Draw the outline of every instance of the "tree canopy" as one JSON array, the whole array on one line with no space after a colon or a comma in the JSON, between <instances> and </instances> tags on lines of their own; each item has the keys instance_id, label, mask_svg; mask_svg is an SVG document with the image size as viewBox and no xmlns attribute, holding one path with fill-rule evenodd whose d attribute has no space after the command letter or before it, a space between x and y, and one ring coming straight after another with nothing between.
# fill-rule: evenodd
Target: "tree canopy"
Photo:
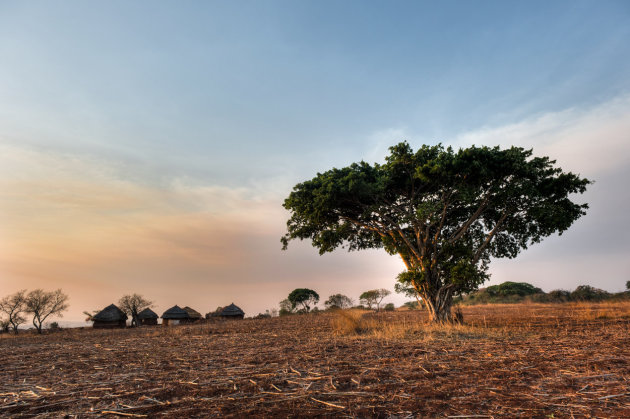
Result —
<instances>
[{"instance_id":1,"label":"tree canopy","mask_svg":"<svg viewBox=\"0 0 630 419\"><path fill-rule=\"evenodd\" d=\"M18 333L19 326L27 321L24 315L26 307L25 298L26 290L21 290L0 300L0 312L4 313L7 317L3 328L8 328L9 324L13 329L14 333Z\"/></svg>"},{"instance_id":2,"label":"tree canopy","mask_svg":"<svg viewBox=\"0 0 630 419\"><path fill-rule=\"evenodd\" d=\"M352 299L342 294L334 294L327 299L324 304L328 309L343 309L350 308L353 304Z\"/></svg>"},{"instance_id":3,"label":"tree canopy","mask_svg":"<svg viewBox=\"0 0 630 419\"><path fill-rule=\"evenodd\" d=\"M122 297L119 301L119 308L126 314L130 316L132 320L131 325L135 327L139 325L138 314L143 310L152 306L154 303L146 299L142 296L135 293L131 295L126 295Z\"/></svg>"},{"instance_id":4,"label":"tree canopy","mask_svg":"<svg viewBox=\"0 0 630 419\"><path fill-rule=\"evenodd\" d=\"M316 305L319 301L319 295L314 291L310 289L304 288L299 288L292 291L287 298L291 305L292 310L298 309L300 311L305 312L309 312L311 308L311 305Z\"/></svg>"},{"instance_id":5,"label":"tree canopy","mask_svg":"<svg viewBox=\"0 0 630 419\"><path fill-rule=\"evenodd\" d=\"M504 283L487 287L486 292L492 296L501 296L514 295L523 296L536 294L544 292L540 289L528 283L522 282L516 282L506 281Z\"/></svg>"},{"instance_id":6,"label":"tree canopy","mask_svg":"<svg viewBox=\"0 0 630 419\"><path fill-rule=\"evenodd\" d=\"M389 290L381 288L382 289L377 289L366 291L361 294L359 298L361 303L368 306L368 309L372 309L374 305L379 312L380 308L380 304L385 297L391 294Z\"/></svg>"},{"instance_id":7,"label":"tree canopy","mask_svg":"<svg viewBox=\"0 0 630 419\"><path fill-rule=\"evenodd\" d=\"M32 322L40 335L42 332L42 326L46 319L51 316L56 316L63 317L63 311L68 310L68 296L59 289L49 292L41 289L37 289L28 293L25 298L25 312L33 315Z\"/></svg>"},{"instance_id":8,"label":"tree canopy","mask_svg":"<svg viewBox=\"0 0 630 419\"><path fill-rule=\"evenodd\" d=\"M505 149L473 146L455 151L449 147L425 145L415 152L405 142L392 146L384 164L355 163L340 169L334 168L296 185L283 204L290 213L286 234L282 239L284 249L292 239L309 239L322 255L340 247L355 250L379 248L400 256L406 268L398 277L399 282L422 298L434 321L451 321L452 295L475 290L487 279L490 258L516 257L520 251L554 233L561 234L586 212L587 204L574 203L570 198L572 194L583 193L590 181L570 172L564 172L547 157L533 157L532 151L517 147Z\"/></svg>"}]
</instances>

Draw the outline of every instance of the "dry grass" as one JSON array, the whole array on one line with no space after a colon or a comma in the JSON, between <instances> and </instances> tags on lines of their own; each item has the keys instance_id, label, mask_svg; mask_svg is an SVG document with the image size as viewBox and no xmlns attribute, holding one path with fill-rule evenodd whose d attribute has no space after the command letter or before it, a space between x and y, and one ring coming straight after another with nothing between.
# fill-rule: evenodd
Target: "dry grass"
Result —
<instances>
[{"instance_id":1,"label":"dry grass","mask_svg":"<svg viewBox=\"0 0 630 419\"><path fill-rule=\"evenodd\" d=\"M463 307L465 326L438 327L427 324L426 312L414 311L387 313L346 312L182 326L116 330L67 330L44 336L25 334L16 337L4 335L0 342L3 363L0 369L0 417L97 417L114 414L141 417L296 417L329 416L366 417L420 417L483 415L489 417L630 417L630 317L630 302L589 304L522 304Z\"/></svg>"},{"instance_id":2,"label":"dry grass","mask_svg":"<svg viewBox=\"0 0 630 419\"><path fill-rule=\"evenodd\" d=\"M630 319L630 302L624 301L619 302L611 302L589 303L584 302L568 304L573 310L573 316L578 319L585 320L608 319Z\"/></svg>"},{"instance_id":3,"label":"dry grass","mask_svg":"<svg viewBox=\"0 0 630 419\"><path fill-rule=\"evenodd\" d=\"M488 328L486 324L466 324L442 325L429 322L424 312L412 312L404 311L396 313L386 312L375 313L370 311L353 309L335 311L331 316L331 328L334 335L360 339L392 340L405 339L411 339L417 342L424 342L439 339L473 339L501 335L509 335L510 331L503 328ZM418 316L423 320L418 322Z\"/></svg>"}]
</instances>

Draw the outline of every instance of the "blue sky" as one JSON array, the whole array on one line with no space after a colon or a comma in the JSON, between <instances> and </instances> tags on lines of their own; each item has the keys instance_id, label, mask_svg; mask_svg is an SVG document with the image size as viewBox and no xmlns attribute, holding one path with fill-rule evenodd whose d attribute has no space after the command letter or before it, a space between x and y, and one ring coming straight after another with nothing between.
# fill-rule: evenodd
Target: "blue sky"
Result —
<instances>
[{"instance_id":1,"label":"blue sky","mask_svg":"<svg viewBox=\"0 0 630 419\"><path fill-rule=\"evenodd\" d=\"M338 2L334 1L178 2L0 2L0 132L1 162L0 217L5 219L0 246L5 251L0 288L9 292L24 287L64 287L90 305L105 306L125 292L150 289L149 276L159 283L156 301L168 308L172 277L211 293L221 288L217 302L191 298L200 311L240 295L246 309L257 312L276 304L293 288L307 283L324 295L338 291L355 295L370 287L393 288L393 276L403 267L386 256L334 254L321 258L308 245L280 253L278 243L287 214L279 207L292 185L326 169L360 160L381 161L390 145L405 139L415 147L424 143L521 145L557 159L561 166L598 181L584 199L592 203L592 213L561 238L553 238L514 261L497 261L492 281L513 280L518 272L553 272L556 283L536 282L545 289L573 287L592 278L570 255L589 255L608 274L590 282L614 291L630 277L630 267L623 257L630 239L619 231L630 227L621 213L630 201L622 181L630 153L627 123L630 113L630 3L623 1ZM264 303L240 288L246 281L268 285ZM83 286L102 290L102 303L81 290L81 278L94 278ZM209 261L208 253L239 261L239 268ZM341 290L333 279L347 277ZM594 246L580 245L587 236Z\"/></svg>"}]
</instances>

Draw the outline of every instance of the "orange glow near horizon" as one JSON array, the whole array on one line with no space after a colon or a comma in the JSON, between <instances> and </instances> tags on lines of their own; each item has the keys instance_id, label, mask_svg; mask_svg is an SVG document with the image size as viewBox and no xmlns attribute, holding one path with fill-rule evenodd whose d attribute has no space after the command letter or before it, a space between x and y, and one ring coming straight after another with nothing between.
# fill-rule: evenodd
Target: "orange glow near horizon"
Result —
<instances>
[{"instance_id":1,"label":"orange glow near horizon","mask_svg":"<svg viewBox=\"0 0 630 419\"><path fill-rule=\"evenodd\" d=\"M63 320L83 320L82 312L96 310L118 300L122 295L137 292L155 302L157 313L175 304L189 305L204 313L232 302L239 304L251 315L275 307L299 282L320 290L324 302L326 289L336 290L334 277L340 270L352 278L351 264L336 255L321 259L309 245L296 243L289 252L281 252L279 238L283 233L286 214L278 200L264 200L254 197L248 190L219 187L189 187L180 182L157 186L129 182L113 176L110 168L70 158L9 148L13 162L22 158L20 176L7 175L0 182L3 193L1 213L0 270L3 296L24 288L63 289L70 297L70 309ZM378 277L391 279L399 264L379 251L380 259L389 262L374 271ZM354 254L368 265L373 256ZM321 265L321 271L303 269L314 264ZM350 281L343 292L352 293Z\"/></svg>"}]
</instances>

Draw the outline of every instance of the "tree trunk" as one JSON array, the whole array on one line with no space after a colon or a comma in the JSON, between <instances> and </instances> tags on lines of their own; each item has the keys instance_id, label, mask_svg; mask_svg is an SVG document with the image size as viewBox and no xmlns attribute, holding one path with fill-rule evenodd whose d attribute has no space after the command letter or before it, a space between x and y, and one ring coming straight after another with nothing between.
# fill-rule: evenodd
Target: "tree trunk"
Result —
<instances>
[{"instance_id":1,"label":"tree trunk","mask_svg":"<svg viewBox=\"0 0 630 419\"><path fill-rule=\"evenodd\" d=\"M430 293L423 293L421 296L429 312L431 322L442 324L448 323L452 324L457 323L461 323L462 319L460 313L454 316L452 308L453 302L452 288L449 286L444 286L436 292Z\"/></svg>"}]
</instances>

